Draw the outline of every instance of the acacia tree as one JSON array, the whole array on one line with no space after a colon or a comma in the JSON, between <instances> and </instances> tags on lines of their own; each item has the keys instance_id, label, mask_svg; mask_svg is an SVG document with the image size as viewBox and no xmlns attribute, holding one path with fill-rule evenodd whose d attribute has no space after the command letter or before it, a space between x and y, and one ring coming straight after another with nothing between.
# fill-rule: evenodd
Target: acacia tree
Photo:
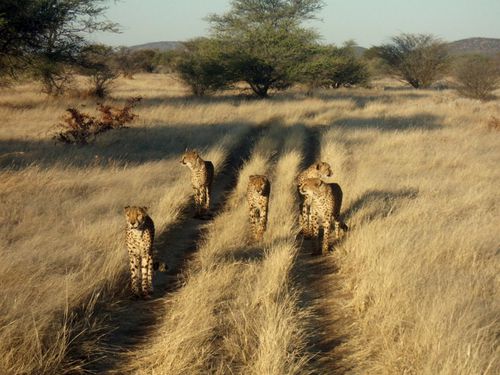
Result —
<instances>
[{"instance_id":1,"label":"acacia tree","mask_svg":"<svg viewBox=\"0 0 500 375\"><path fill-rule=\"evenodd\" d=\"M299 81L304 83L309 86L310 91L315 88L337 88L345 86L358 85L367 84L369 77L369 73L366 64L355 56L354 45L352 42L347 42L343 47L329 46L318 46L311 51L311 56L305 62L298 66L297 73Z\"/></svg>"},{"instance_id":2,"label":"acacia tree","mask_svg":"<svg viewBox=\"0 0 500 375\"><path fill-rule=\"evenodd\" d=\"M152 73L156 67L156 60L158 52L152 49L137 50L135 51L125 47L119 47L114 53L112 58L115 69L126 78L132 79L135 73L143 72Z\"/></svg>"},{"instance_id":3,"label":"acacia tree","mask_svg":"<svg viewBox=\"0 0 500 375\"><path fill-rule=\"evenodd\" d=\"M482 100L486 100L494 98L493 93L500 85L500 69L497 61L491 57L480 55L472 55L463 58L457 65L454 72L455 78L458 83L458 91L464 96Z\"/></svg>"},{"instance_id":4,"label":"acacia tree","mask_svg":"<svg viewBox=\"0 0 500 375\"><path fill-rule=\"evenodd\" d=\"M106 0L1 0L0 5L0 74L14 75L20 71L24 72L28 69L32 71L35 77L41 80L45 87L45 91L49 93L59 92L70 71L62 67L68 65L77 65L81 50L87 45L85 34L97 31L116 31L116 25L103 18Z\"/></svg>"},{"instance_id":5,"label":"acacia tree","mask_svg":"<svg viewBox=\"0 0 500 375\"><path fill-rule=\"evenodd\" d=\"M178 51L174 59L174 67L180 77L190 89L193 95L198 96L203 96L208 93L216 91L224 88L234 81L231 71L227 65L227 59L223 54L223 49L216 40L207 38L199 38L183 43L183 48Z\"/></svg>"},{"instance_id":6,"label":"acacia tree","mask_svg":"<svg viewBox=\"0 0 500 375\"><path fill-rule=\"evenodd\" d=\"M100 98L107 96L110 86L114 80L118 77L118 73L114 67L112 59L114 55L114 51L111 47L99 44L86 46L79 56L80 64L79 70L82 74L87 76L91 87L89 91L90 95Z\"/></svg>"},{"instance_id":7,"label":"acacia tree","mask_svg":"<svg viewBox=\"0 0 500 375\"><path fill-rule=\"evenodd\" d=\"M322 8L323 4L321 0L233 0L229 11L222 15L213 15L208 18L212 28L213 38L219 41L224 47L224 52L228 62L231 77L246 82L258 97L267 97L269 89L282 89L288 87L295 79L294 74L296 66L306 59L310 46L316 43L318 36L314 31L301 26L304 21L315 18L315 13Z\"/></svg>"},{"instance_id":8,"label":"acacia tree","mask_svg":"<svg viewBox=\"0 0 500 375\"><path fill-rule=\"evenodd\" d=\"M423 88L428 87L434 82L441 77L448 67L448 53L446 44L432 35L426 34L402 34L392 38L392 43L383 45L378 50L379 55L384 62L389 73L401 80L408 83L415 88Z\"/></svg>"}]
</instances>

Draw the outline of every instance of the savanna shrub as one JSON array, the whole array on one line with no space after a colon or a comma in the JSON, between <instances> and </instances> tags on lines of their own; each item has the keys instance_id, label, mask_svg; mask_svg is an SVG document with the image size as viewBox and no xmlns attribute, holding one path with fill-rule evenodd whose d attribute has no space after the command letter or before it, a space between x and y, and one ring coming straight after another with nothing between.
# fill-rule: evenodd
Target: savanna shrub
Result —
<instances>
[{"instance_id":1,"label":"savanna shrub","mask_svg":"<svg viewBox=\"0 0 500 375\"><path fill-rule=\"evenodd\" d=\"M128 123L135 119L137 115L131 112L132 108L143 98L140 97L133 97L128 99L125 105L120 108L102 104L98 104L97 110L100 114L100 118L84 113L73 107L67 109L68 114L58 126L59 129L53 137L57 141L68 144L85 145L94 140L97 135L113 129L123 128Z\"/></svg>"},{"instance_id":2,"label":"savanna shrub","mask_svg":"<svg viewBox=\"0 0 500 375\"><path fill-rule=\"evenodd\" d=\"M458 90L461 95L472 98L482 100L487 100L493 98L493 92L499 87L500 69L493 58L481 55L474 55L466 58L458 63L455 72L455 78L458 84Z\"/></svg>"}]
</instances>

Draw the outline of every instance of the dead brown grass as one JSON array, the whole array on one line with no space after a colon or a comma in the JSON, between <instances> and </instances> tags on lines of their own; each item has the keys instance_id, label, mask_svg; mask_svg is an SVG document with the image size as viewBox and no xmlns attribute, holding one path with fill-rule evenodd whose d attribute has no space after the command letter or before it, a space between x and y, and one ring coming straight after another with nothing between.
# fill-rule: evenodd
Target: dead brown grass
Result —
<instances>
[{"instance_id":1,"label":"dead brown grass","mask_svg":"<svg viewBox=\"0 0 500 375\"><path fill-rule=\"evenodd\" d=\"M220 169L230 151L252 125L267 123L271 128L257 144L222 212L214 219L188 268L184 286L165 298L166 312L154 336L119 370L142 373L217 373L274 374L333 373L318 361L311 361L311 343L317 330L331 330L331 337L345 334L343 345L330 350L345 353L342 359L351 373L390 374L492 374L500 372L498 357L498 216L499 140L483 127L492 116L500 118L499 106L456 97L453 92L363 89L320 92L308 99L299 91L286 92L268 101L249 101L229 95L198 100L187 98L185 89L166 76L146 75L118 82L110 104L121 105L128 96L143 96L136 122L128 129L107 133L86 147L55 146L48 131L66 107L79 105L78 99L48 100L31 84L0 90L0 199L3 204L0 223L0 374L47 374L83 371L84 362L108 355L100 343L100 335L109 332L99 307L126 299L126 253L123 248L121 208L128 204L148 205L160 234L182 219L182 210L191 198L188 176L177 160L186 146L197 148ZM297 205L292 180L299 169L308 126L321 131L321 157L333 165L336 180L344 188L344 213L352 231L325 261L340 272L323 276L321 293L325 311L348 317L342 326L323 326L301 297L302 280L289 278L300 245L295 241ZM262 246L249 245L245 197L247 175L267 172L272 182L269 227ZM86 100L81 108L93 108L96 104Z\"/></svg>"},{"instance_id":2,"label":"dead brown grass","mask_svg":"<svg viewBox=\"0 0 500 375\"><path fill-rule=\"evenodd\" d=\"M498 112L498 107L491 105L481 106L471 101L427 93L421 99L408 101L403 106L390 102L384 104L374 103L351 113L331 113L331 119L339 125L325 132L322 142L322 158L336 166L335 177L345 191L347 214L352 230L332 260L340 269L340 274L331 277L331 282L340 283L342 291L330 294L330 302L351 316L349 330L341 329L349 338L342 349L350 352L345 361L353 373L392 374L494 374L499 372L497 333L499 328L498 241L499 194L494 186L500 177L499 169L495 167L499 162L498 139L481 129L481 120L475 107L482 108L482 119Z\"/></svg>"},{"instance_id":3,"label":"dead brown grass","mask_svg":"<svg viewBox=\"0 0 500 375\"><path fill-rule=\"evenodd\" d=\"M132 372L180 374L190 373L301 374L307 373L308 354L304 352L305 343L304 328L305 313L297 308L297 295L289 279L289 274L297 249L294 238L297 231L295 214L289 215L288 207L295 205L295 191L292 183L299 166L304 128L288 128L275 122L255 146L251 158L240 171L237 186L227 201L225 210L216 218L188 269L185 286L165 300L168 312L158 329L156 337L137 355L133 357L129 367ZM246 188L249 176L257 173L268 173L272 183L269 227L261 244L251 243L246 202Z\"/></svg>"},{"instance_id":4,"label":"dead brown grass","mask_svg":"<svg viewBox=\"0 0 500 375\"><path fill-rule=\"evenodd\" d=\"M488 122L488 129L493 130L500 131L500 119L496 118L497 117L492 116Z\"/></svg>"},{"instance_id":5,"label":"dead brown grass","mask_svg":"<svg viewBox=\"0 0 500 375\"><path fill-rule=\"evenodd\" d=\"M116 133L107 133L87 147L57 146L50 140L50 125L69 103L40 102L32 107L4 92L0 112L7 121L1 129L10 136L1 138L2 164L0 196L4 207L0 220L1 255L0 272L1 295L0 302L1 319L0 324L0 374L33 374L77 372L88 358L98 359L103 353L98 341L107 328L96 315L96 303L109 303L126 296L127 264L123 243L123 218L121 212L124 205L137 204L149 206L159 234L178 220L183 207L190 201L191 186L185 183L185 172L178 161L186 143L198 147L220 169L230 150L246 131L248 124L231 124L233 131L230 135L225 127L204 125L205 131L199 129L195 105L188 116L171 121L167 111L163 121L151 125L147 115L130 128ZM38 94L22 92L25 102L38 100ZM214 121L203 108L205 121ZM26 109L18 109L16 102ZM33 90L21 87L15 90Z\"/></svg>"}]
</instances>

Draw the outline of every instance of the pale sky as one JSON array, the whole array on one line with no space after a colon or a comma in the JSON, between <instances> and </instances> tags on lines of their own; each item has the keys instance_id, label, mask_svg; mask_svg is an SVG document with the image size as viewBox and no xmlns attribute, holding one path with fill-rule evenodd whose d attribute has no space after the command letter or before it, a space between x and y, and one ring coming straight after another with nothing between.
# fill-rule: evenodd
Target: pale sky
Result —
<instances>
[{"instance_id":1,"label":"pale sky","mask_svg":"<svg viewBox=\"0 0 500 375\"><path fill-rule=\"evenodd\" d=\"M368 47L389 41L389 38L402 32L411 33L431 33L448 41L452 41L471 37L483 37L500 38L500 0L341 0L325 0L325 6L318 14L320 20L310 23L322 36L324 42L340 44L346 40L353 39L361 46ZM111 21L120 23L122 34L99 34L93 36L93 40L115 46L122 45L132 45L160 41L182 41L195 37L208 35L208 23L203 19L209 14L226 12L229 8L230 0L123 0L115 2L110 1L106 15Z\"/></svg>"}]
</instances>

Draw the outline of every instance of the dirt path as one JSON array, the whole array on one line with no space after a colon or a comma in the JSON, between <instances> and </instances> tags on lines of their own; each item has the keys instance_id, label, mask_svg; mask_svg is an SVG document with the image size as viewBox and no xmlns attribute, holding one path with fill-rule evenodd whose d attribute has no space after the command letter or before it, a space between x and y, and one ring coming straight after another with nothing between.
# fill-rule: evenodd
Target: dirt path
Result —
<instances>
[{"instance_id":1,"label":"dirt path","mask_svg":"<svg viewBox=\"0 0 500 375\"><path fill-rule=\"evenodd\" d=\"M302 308L309 309L312 314L309 323L310 329L308 350L314 355L311 364L316 374L344 374L348 369L348 365L343 361L342 344L346 337L346 331L348 324L347 318L342 315L340 306L332 301L339 301L342 293L339 287L339 279L337 263L334 256L330 254L325 256L311 256L314 244L314 240L303 240L300 236L298 241L302 241L301 248L292 271L294 279L302 291L300 302ZM309 129L309 136L304 145L304 152L303 167L305 168L320 158L321 129Z\"/></svg>"},{"instance_id":2,"label":"dirt path","mask_svg":"<svg viewBox=\"0 0 500 375\"><path fill-rule=\"evenodd\" d=\"M155 246L159 253L159 257L167 263L168 269L166 273L155 272L154 285L155 291L152 299L147 301L128 299L117 302L105 313L108 332L101 341L106 354L99 358L90 358L85 369L89 372L103 374L112 374L121 373L118 369L123 361L125 355L146 342L154 330L159 320L165 313L165 304L164 299L183 286L183 272L188 261L196 250L198 241L211 225L211 217L207 220L194 219L191 204L184 211L182 220L158 236L155 242ZM218 173L214 182L211 215L215 216L221 210L228 195L235 186L238 171L249 156L255 142L266 128L264 125L251 129L231 151L222 171Z\"/></svg>"}]
</instances>

